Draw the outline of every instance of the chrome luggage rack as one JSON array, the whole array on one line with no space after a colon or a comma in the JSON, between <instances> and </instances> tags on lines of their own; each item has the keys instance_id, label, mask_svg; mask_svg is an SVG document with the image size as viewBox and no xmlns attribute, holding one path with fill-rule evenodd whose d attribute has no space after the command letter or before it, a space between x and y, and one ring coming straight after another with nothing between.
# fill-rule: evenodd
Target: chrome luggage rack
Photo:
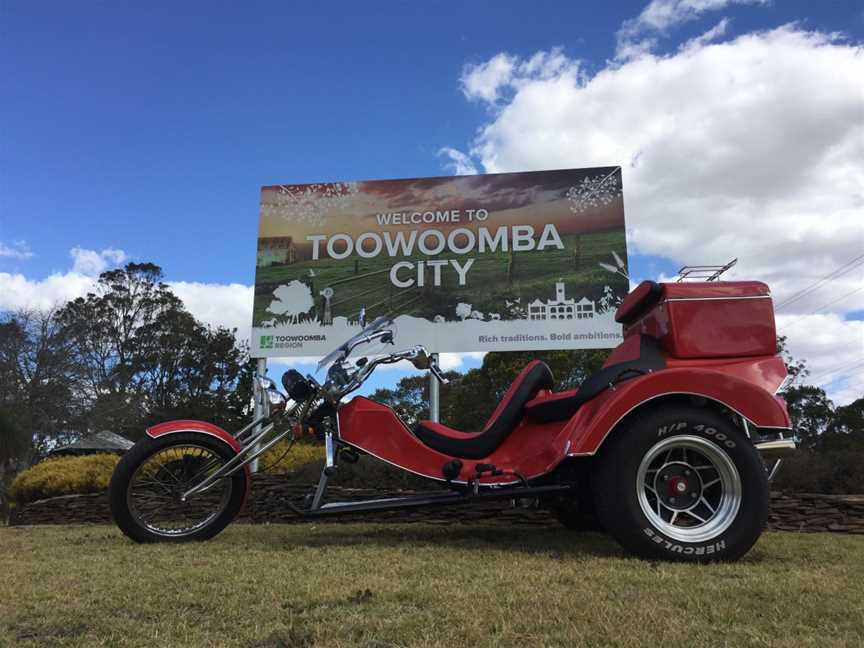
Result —
<instances>
[{"instance_id":1,"label":"chrome luggage rack","mask_svg":"<svg viewBox=\"0 0 864 648\"><path fill-rule=\"evenodd\" d=\"M708 282L717 280L721 275L734 266L738 262L736 257L724 265L705 265L683 266L678 272L677 282L683 282L686 280L703 280Z\"/></svg>"}]
</instances>

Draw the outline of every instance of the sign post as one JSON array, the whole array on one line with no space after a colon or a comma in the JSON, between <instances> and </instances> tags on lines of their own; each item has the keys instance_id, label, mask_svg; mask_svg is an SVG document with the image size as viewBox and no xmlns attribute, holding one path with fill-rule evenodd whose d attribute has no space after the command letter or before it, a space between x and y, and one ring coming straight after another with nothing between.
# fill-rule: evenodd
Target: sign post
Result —
<instances>
[{"instance_id":1,"label":"sign post","mask_svg":"<svg viewBox=\"0 0 864 648\"><path fill-rule=\"evenodd\" d=\"M440 422L440 385L436 377L430 372L429 377L429 382L430 420L434 422ZM438 353L433 353L431 357L433 363L437 364L438 360Z\"/></svg>"},{"instance_id":2,"label":"sign post","mask_svg":"<svg viewBox=\"0 0 864 648\"><path fill-rule=\"evenodd\" d=\"M257 386L257 381L253 381L254 389L253 388L254 400L254 419L258 419L263 415L264 407L264 403L263 399L267 396ZM256 359L256 375L265 376L267 369L267 357L260 357ZM250 472L257 473L259 469L259 458L255 458L250 464ZM258 435L262 430L260 423L253 431L253 436ZM252 454L259 452L260 445L256 445Z\"/></svg>"}]
</instances>

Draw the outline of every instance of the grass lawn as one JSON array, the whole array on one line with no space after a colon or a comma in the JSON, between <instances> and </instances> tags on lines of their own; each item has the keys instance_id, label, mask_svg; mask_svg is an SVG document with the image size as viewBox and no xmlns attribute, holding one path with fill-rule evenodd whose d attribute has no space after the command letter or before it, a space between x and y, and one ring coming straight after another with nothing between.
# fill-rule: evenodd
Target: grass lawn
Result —
<instances>
[{"instance_id":1,"label":"grass lawn","mask_svg":"<svg viewBox=\"0 0 864 648\"><path fill-rule=\"evenodd\" d=\"M377 648L392 646L684 646L862 646L864 638L864 537L814 534L766 533L754 550L739 563L703 566L651 563L628 558L606 537L554 529L524 529L487 526L355 525L234 525L206 544L136 546L111 526L0 528L0 643L4 646L355 646Z\"/></svg>"}]
</instances>

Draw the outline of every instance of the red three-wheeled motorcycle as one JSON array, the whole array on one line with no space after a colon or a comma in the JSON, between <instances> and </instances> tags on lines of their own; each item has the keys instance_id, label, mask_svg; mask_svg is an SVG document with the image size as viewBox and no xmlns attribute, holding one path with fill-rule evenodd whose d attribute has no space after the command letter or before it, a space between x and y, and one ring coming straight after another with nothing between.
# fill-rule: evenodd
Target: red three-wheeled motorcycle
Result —
<instances>
[{"instance_id":1,"label":"red three-wheeled motorcycle","mask_svg":"<svg viewBox=\"0 0 864 648\"><path fill-rule=\"evenodd\" d=\"M324 430L327 459L319 481L302 506L287 505L307 518L412 507L458 505L498 498L527 501L552 509L567 526L574 526L590 510L601 527L631 552L642 557L689 561L734 560L746 553L762 533L768 514L768 483L782 456L796 449L784 401L775 395L787 373L778 355L772 302L767 285L757 282L659 283L644 281L623 300L614 317L623 326L623 340L600 369L575 390L554 392L551 370L541 361L530 362L517 376L481 431L459 431L429 420L409 428L392 409L362 396L346 399L382 364L407 360L445 380L423 346L372 358L350 356L373 342L395 344L393 321L380 317L321 361L319 368L329 368L323 384L292 369L283 374L284 395L264 376L257 379L265 407L262 415L234 435L206 422L182 420L157 425L119 461L110 485L110 504L115 521L126 535L138 542L204 540L220 532L239 513L250 488L249 464L279 440L310 424ZM367 454L441 484L441 493L350 502L326 502L327 483L340 461Z\"/></svg>"}]
</instances>

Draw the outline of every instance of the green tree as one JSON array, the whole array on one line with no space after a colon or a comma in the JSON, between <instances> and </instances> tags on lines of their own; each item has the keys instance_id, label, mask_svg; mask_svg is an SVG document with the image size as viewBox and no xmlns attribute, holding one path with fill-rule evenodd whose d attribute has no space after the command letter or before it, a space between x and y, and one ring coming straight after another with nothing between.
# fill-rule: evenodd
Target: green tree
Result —
<instances>
[{"instance_id":1,"label":"green tree","mask_svg":"<svg viewBox=\"0 0 864 648\"><path fill-rule=\"evenodd\" d=\"M205 327L192 316L164 282L161 268L151 263L132 264L100 275L94 292L68 303L57 314L57 321L71 343L80 372L78 395L90 405L81 427L85 431L111 430L135 439L140 436L147 425L169 418L191 417L202 418L224 425L235 423L243 415L251 397L252 375L246 347L236 345L234 330Z\"/></svg>"},{"instance_id":2,"label":"green tree","mask_svg":"<svg viewBox=\"0 0 864 648\"><path fill-rule=\"evenodd\" d=\"M787 336L778 336L777 341L778 352L782 355L786 366L788 377L786 382L786 386L790 386L803 384L810 372L806 365L806 361L794 358L788 350Z\"/></svg>"},{"instance_id":3,"label":"green tree","mask_svg":"<svg viewBox=\"0 0 864 648\"><path fill-rule=\"evenodd\" d=\"M12 458L10 454L15 447L19 458L32 453L44 451L55 439L68 439L81 415L80 402L75 398L78 369L67 337L57 324L52 311L45 312L22 310L0 316L0 407L5 413L5 425L8 438L5 444L7 459Z\"/></svg>"},{"instance_id":4,"label":"green tree","mask_svg":"<svg viewBox=\"0 0 864 648\"><path fill-rule=\"evenodd\" d=\"M81 373L79 384L80 397L88 401L90 409L86 422L88 430L108 429L122 434L131 431L144 416L146 404L141 398L141 378L146 368L147 354L153 342L149 338L151 324L170 310L182 310L182 304L163 282L161 268L151 263L131 263L122 268L101 273L94 291L67 304L57 312L57 320L72 344Z\"/></svg>"},{"instance_id":5,"label":"green tree","mask_svg":"<svg viewBox=\"0 0 864 648\"><path fill-rule=\"evenodd\" d=\"M429 375L425 373L420 375L408 376L399 381L395 389L382 388L375 391L369 398L389 406L395 410L406 423L413 426L416 422L429 418ZM454 392L464 376L456 372L450 371L445 373L445 377L451 382L440 387L440 400L442 407L451 399Z\"/></svg>"},{"instance_id":6,"label":"green tree","mask_svg":"<svg viewBox=\"0 0 864 648\"><path fill-rule=\"evenodd\" d=\"M815 450L820 447L822 436L832 423L834 416L834 406L822 389L811 385L792 386L784 391L783 396L786 401L788 411L793 424L793 431L802 448L809 450Z\"/></svg>"},{"instance_id":7,"label":"green tree","mask_svg":"<svg viewBox=\"0 0 864 648\"><path fill-rule=\"evenodd\" d=\"M837 407L834 412L831 423L827 427L821 445L827 451L844 451L851 450L864 451L864 398L860 398L848 405ZM860 467L864 471L864 464Z\"/></svg>"},{"instance_id":8,"label":"green tree","mask_svg":"<svg viewBox=\"0 0 864 648\"><path fill-rule=\"evenodd\" d=\"M142 352L144 359L140 379L140 388L146 396L147 424L173 418L203 418L218 425L230 427L238 424L247 411L252 392L253 365L249 361L247 346L237 344L234 331L221 327L207 327L198 322L185 310L171 309L159 315L141 334L149 345Z\"/></svg>"}]
</instances>

